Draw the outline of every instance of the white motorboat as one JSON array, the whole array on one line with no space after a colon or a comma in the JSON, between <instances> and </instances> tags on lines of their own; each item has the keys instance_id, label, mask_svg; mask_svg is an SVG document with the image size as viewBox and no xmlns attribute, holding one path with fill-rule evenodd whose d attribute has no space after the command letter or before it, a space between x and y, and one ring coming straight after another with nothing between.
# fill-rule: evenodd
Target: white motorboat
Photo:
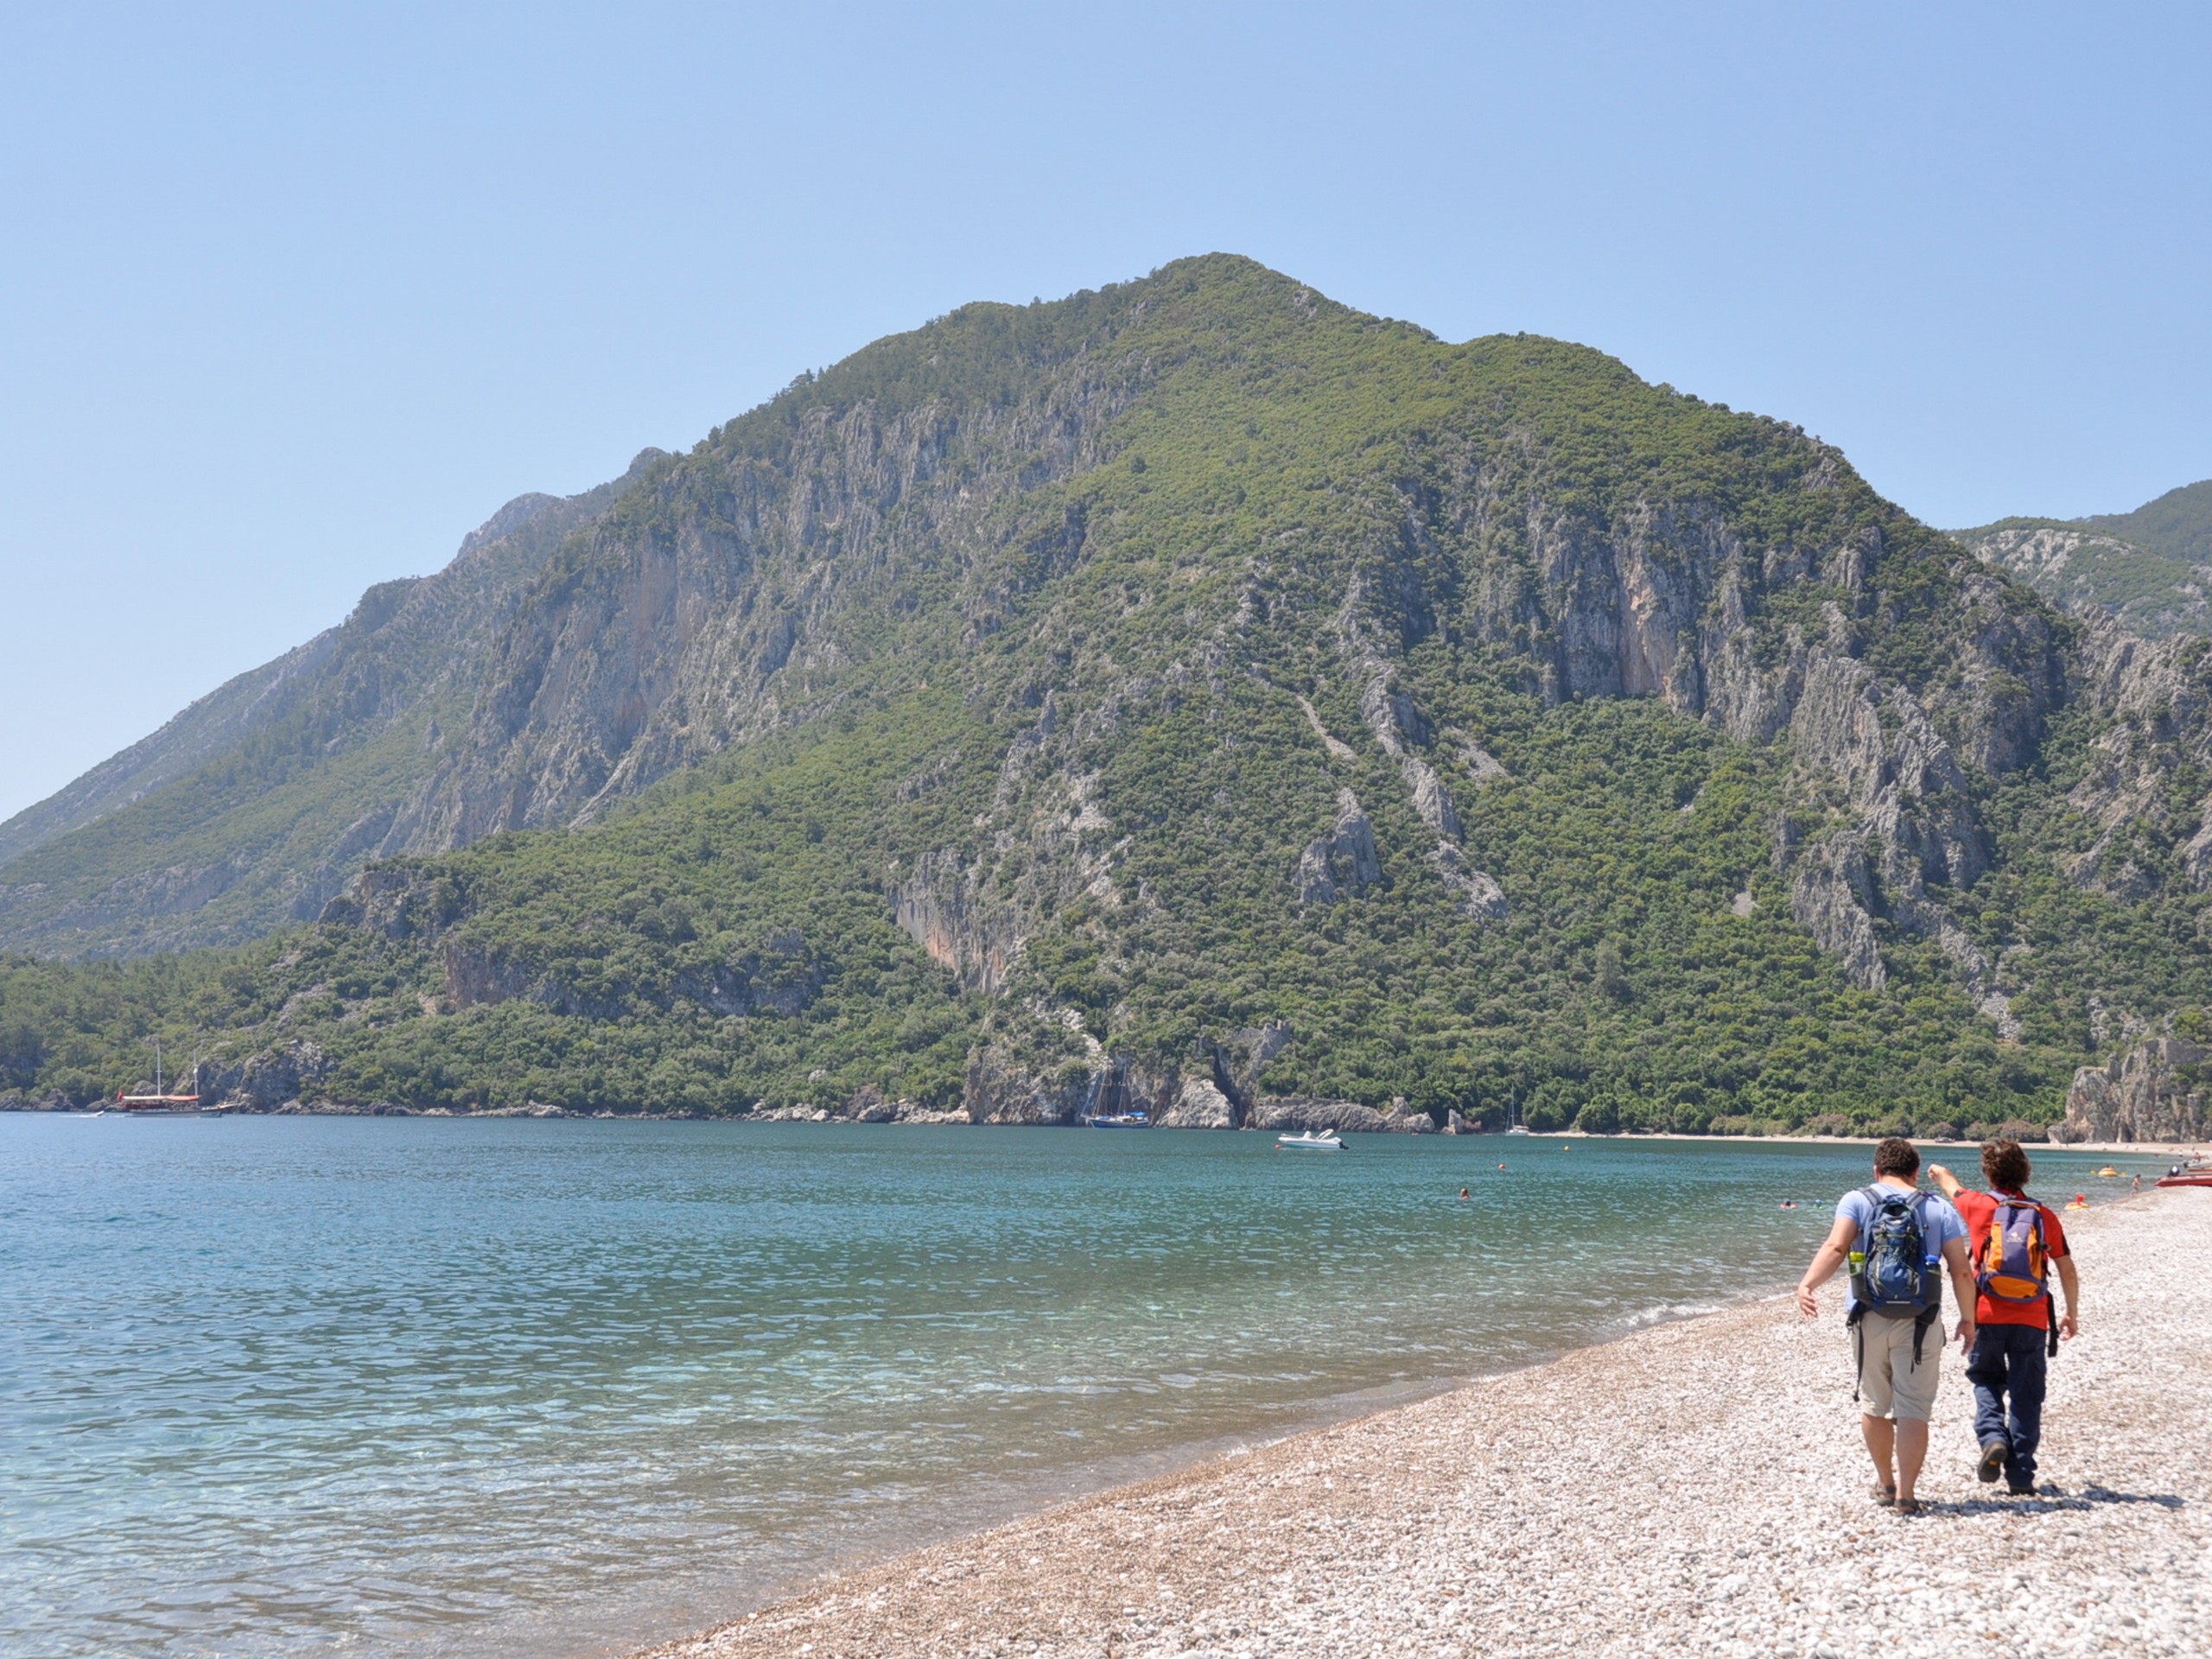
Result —
<instances>
[{"instance_id":1,"label":"white motorboat","mask_svg":"<svg viewBox=\"0 0 2212 1659\"><path fill-rule=\"evenodd\" d=\"M1333 1131L1307 1132L1279 1135L1276 1144L1276 1149L1343 1151L1346 1148L1340 1136Z\"/></svg>"}]
</instances>

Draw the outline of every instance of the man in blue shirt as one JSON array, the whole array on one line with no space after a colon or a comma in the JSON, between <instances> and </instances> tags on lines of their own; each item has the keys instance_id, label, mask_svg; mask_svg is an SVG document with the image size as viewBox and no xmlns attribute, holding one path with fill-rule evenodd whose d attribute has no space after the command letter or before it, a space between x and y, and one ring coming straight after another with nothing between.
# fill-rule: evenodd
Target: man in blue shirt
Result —
<instances>
[{"instance_id":1,"label":"man in blue shirt","mask_svg":"<svg viewBox=\"0 0 2212 1659\"><path fill-rule=\"evenodd\" d=\"M1863 1438L1879 1476L1874 1498L1908 1515L1919 1512L1915 1491L1928 1446L1929 1421L1939 1378L1942 1341L1928 1342L1931 1326L1941 1327L1942 1291L1935 1264L1948 1269L1961 1313L1957 1335L1962 1347L1970 1350L1974 1339L1975 1292L1968 1268L1965 1225L1948 1201L1918 1189L1919 1154L1910 1141L1893 1137L1879 1142L1874 1158L1875 1184L1847 1194L1839 1205L1832 1231L1812 1261L1797 1290L1798 1306L1808 1319L1817 1316L1816 1290L1848 1259L1853 1276L1846 1327L1853 1332L1857 1359ZM1923 1256L1915 1297L1883 1296L1873 1288L1885 1252L1877 1225L1893 1230L1904 1224L1917 1228ZM1885 1221L1884 1210L1891 1198L1902 1198L1910 1220Z\"/></svg>"}]
</instances>

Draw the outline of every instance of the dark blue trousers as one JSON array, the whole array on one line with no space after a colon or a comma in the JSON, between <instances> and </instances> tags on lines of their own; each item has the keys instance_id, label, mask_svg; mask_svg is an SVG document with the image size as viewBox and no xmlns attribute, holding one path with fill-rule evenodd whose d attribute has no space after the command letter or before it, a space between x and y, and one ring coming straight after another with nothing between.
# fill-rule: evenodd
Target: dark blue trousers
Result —
<instances>
[{"instance_id":1,"label":"dark blue trousers","mask_svg":"<svg viewBox=\"0 0 2212 1659\"><path fill-rule=\"evenodd\" d=\"M2046 1332L2043 1328L2016 1325L1979 1325L1967 1373L1976 1395L1976 1442L1984 1447L1994 1440L2008 1447L2007 1480L2013 1489L2031 1486L2034 1482L2046 1384Z\"/></svg>"}]
</instances>

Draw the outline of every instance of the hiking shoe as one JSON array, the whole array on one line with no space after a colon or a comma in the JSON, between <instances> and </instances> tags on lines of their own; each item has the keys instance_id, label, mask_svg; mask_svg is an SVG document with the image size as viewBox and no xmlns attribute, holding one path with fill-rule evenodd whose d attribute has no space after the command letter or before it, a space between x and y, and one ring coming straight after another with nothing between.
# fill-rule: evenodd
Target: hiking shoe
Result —
<instances>
[{"instance_id":1,"label":"hiking shoe","mask_svg":"<svg viewBox=\"0 0 2212 1659\"><path fill-rule=\"evenodd\" d=\"M2009 1446L2002 1440L1994 1440L1983 1445L1976 1467L1977 1479L1985 1484L1995 1483L2009 1461Z\"/></svg>"}]
</instances>

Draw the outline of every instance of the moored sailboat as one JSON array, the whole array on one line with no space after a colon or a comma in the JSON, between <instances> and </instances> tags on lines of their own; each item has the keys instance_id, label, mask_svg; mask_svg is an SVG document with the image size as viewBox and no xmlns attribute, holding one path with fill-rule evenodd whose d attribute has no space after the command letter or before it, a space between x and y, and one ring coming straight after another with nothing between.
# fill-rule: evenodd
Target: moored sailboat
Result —
<instances>
[{"instance_id":1,"label":"moored sailboat","mask_svg":"<svg viewBox=\"0 0 2212 1659\"><path fill-rule=\"evenodd\" d=\"M131 1093L119 1087L114 1101L114 1109L124 1113L147 1115L179 1114L199 1114L202 1109L196 1087L197 1069L195 1065L195 1092L187 1094L166 1092L162 1086L161 1046L157 1036L154 1040L156 1065L154 1086L151 1093Z\"/></svg>"}]
</instances>

